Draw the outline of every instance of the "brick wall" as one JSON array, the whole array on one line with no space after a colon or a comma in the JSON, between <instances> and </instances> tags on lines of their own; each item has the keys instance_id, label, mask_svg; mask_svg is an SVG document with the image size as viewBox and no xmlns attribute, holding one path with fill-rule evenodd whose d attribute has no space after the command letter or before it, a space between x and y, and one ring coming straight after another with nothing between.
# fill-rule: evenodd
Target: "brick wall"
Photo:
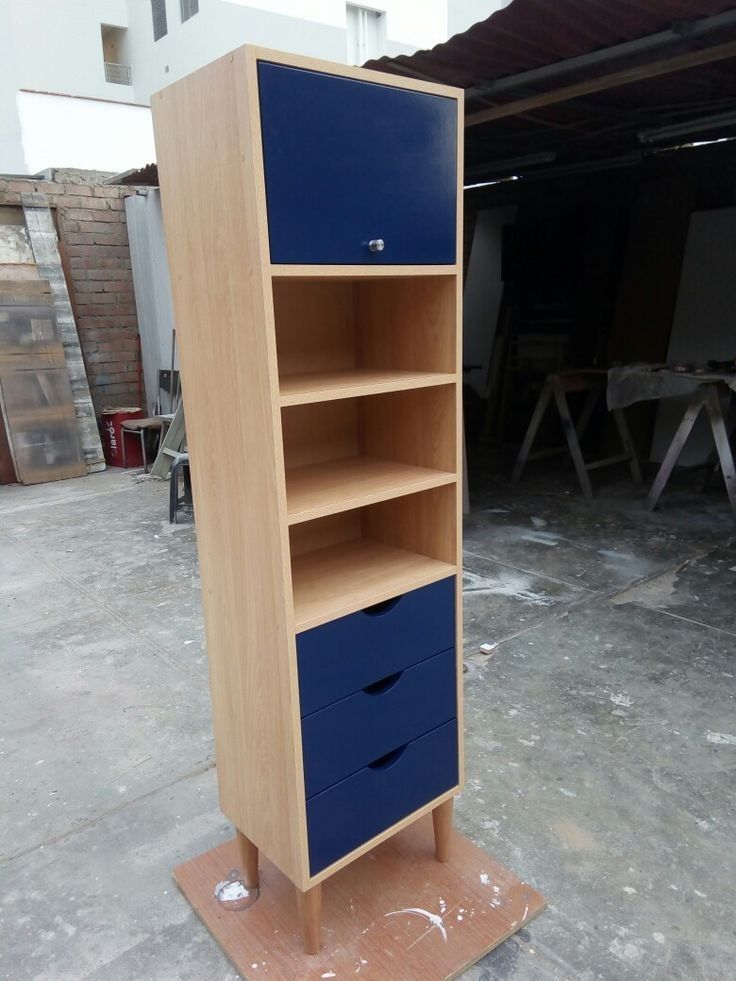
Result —
<instances>
[{"instance_id":1,"label":"brick wall","mask_svg":"<svg viewBox=\"0 0 736 981\"><path fill-rule=\"evenodd\" d=\"M89 181L80 183L0 177L0 205L21 205L21 192L44 193L55 216L60 242L60 248L95 410L98 416L104 406L145 405L138 328L124 205L124 197L135 192L135 187L109 186Z\"/></svg>"}]
</instances>

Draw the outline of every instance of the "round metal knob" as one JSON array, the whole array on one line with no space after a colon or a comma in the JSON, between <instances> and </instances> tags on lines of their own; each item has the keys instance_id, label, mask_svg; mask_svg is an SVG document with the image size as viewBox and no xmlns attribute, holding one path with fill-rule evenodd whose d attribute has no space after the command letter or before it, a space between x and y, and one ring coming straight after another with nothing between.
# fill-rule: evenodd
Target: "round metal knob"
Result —
<instances>
[{"instance_id":1,"label":"round metal knob","mask_svg":"<svg viewBox=\"0 0 736 981\"><path fill-rule=\"evenodd\" d=\"M383 239L373 239L368 242L368 247L371 252L382 252L385 247L385 243Z\"/></svg>"}]
</instances>

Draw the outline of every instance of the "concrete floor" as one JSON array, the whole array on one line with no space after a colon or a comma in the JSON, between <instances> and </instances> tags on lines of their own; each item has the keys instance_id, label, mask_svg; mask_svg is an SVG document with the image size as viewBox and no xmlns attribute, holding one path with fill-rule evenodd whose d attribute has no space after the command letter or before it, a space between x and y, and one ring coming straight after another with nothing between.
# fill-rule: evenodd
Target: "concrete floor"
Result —
<instances>
[{"instance_id":1,"label":"concrete floor","mask_svg":"<svg viewBox=\"0 0 736 981\"><path fill-rule=\"evenodd\" d=\"M736 596L735 524L719 498L674 490L656 516L642 513L627 484L612 487L593 502L583 502L569 480L532 477L517 489L488 479L466 527L466 705L467 787L456 808L459 828L547 895L549 911L465 974L475 981L723 979L736 977L734 834ZM232 835L218 808L193 527L167 524L167 487L114 472L33 488L0 489L1 810L0 975L13 981L180 979L222 981L238 977L171 882L171 867ZM490 656L479 653L480 643L497 644Z\"/></svg>"}]
</instances>

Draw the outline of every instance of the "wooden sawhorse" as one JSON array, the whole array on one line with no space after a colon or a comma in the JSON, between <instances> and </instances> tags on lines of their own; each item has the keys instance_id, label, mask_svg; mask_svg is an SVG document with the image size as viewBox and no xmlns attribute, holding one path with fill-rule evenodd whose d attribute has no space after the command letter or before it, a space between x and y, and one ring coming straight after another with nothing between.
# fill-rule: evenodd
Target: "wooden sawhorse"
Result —
<instances>
[{"instance_id":1,"label":"wooden sawhorse","mask_svg":"<svg viewBox=\"0 0 736 981\"><path fill-rule=\"evenodd\" d=\"M708 416L731 508L736 514L736 474L732 451L720 401L721 389L726 387L723 382L714 381L702 383L694 392L653 483L645 502L645 509L654 510L697 419L704 407ZM729 397L733 394L729 388Z\"/></svg>"},{"instance_id":2,"label":"wooden sawhorse","mask_svg":"<svg viewBox=\"0 0 736 981\"><path fill-rule=\"evenodd\" d=\"M602 368L565 371L551 374L546 378L512 473L512 482L518 482L528 461L569 452L583 493L586 498L594 497L588 471L624 462L628 462L634 482L641 486L642 476L634 445L622 409L612 409L624 453L588 463L583 458L580 444L601 395L605 396L607 381L607 372ZM567 445L533 452L531 450L544 414L552 398L554 400L562 423ZM566 396L570 392L588 391L588 395L576 425L573 421Z\"/></svg>"}]
</instances>

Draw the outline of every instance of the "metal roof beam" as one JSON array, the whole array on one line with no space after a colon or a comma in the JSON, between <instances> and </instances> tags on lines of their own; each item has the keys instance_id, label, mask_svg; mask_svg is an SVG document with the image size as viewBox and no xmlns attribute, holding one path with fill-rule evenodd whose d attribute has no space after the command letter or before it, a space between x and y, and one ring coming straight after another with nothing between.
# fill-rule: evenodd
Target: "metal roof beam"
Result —
<instances>
[{"instance_id":1,"label":"metal roof beam","mask_svg":"<svg viewBox=\"0 0 736 981\"><path fill-rule=\"evenodd\" d=\"M465 126L472 126L502 118L516 115L610 89L703 65L736 57L736 40L727 43L626 69L513 101L466 115Z\"/></svg>"},{"instance_id":2,"label":"metal roof beam","mask_svg":"<svg viewBox=\"0 0 736 981\"><path fill-rule=\"evenodd\" d=\"M492 95L545 81L581 69L601 65L619 58L639 55L671 43L698 38L720 29L736 26L736 9L731 9L716 15L692 21L675 22L670 29L550 64L493 80L478 80L472 88L466 90L466 98Z\"/></svg>"}]
</instances>

